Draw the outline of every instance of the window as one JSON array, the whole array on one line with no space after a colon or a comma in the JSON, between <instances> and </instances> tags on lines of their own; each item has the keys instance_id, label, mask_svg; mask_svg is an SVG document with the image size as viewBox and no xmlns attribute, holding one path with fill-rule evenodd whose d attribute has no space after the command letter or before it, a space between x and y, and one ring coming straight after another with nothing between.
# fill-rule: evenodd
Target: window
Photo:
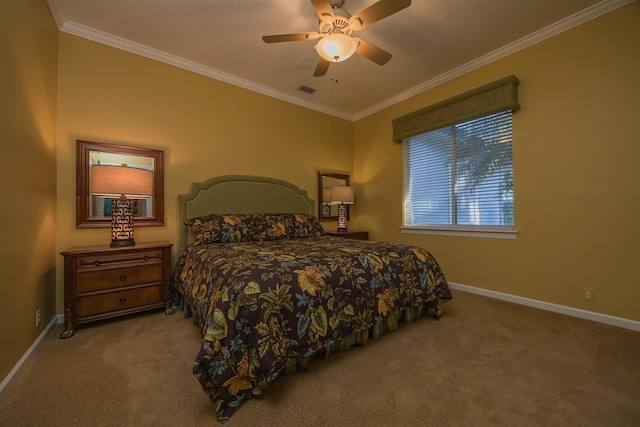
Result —
<instances>
[{"instance_id":1,"label":"window","mask_svg":"<svg viewBox=\"0 0 640 427\"><path fill-rule=\"evenodd\" d=\"M469 229L504 228L512 231L514 223L511 124L512 110L506 110L406 138L403 142L403 226L430 226Z\"/></svg>"},{"instance_id":2,"label":"window","mask_svg":"<svg viewBox=\"0 0 640 427\"><path fill-rule=\"evenodd\" d=\"M512 151L512 114L520 108L517 95L518 79L514 76L509 76L397 118L393 120L393 140L402 144L403 157L403 231L422 233L462 235L480 237L515 238Z\"/></svg>"}]
</instances>

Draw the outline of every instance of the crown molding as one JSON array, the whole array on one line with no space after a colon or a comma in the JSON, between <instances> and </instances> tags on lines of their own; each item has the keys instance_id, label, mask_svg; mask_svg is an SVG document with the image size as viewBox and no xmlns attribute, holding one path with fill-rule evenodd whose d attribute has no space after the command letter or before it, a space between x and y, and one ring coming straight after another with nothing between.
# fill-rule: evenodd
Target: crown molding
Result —
<instances>
[{"instance_id":1,"label":"crown molding","mask_svg":"<svg viewBox=\"0 0 640 427\"><path fill-rule=\"evenodd\" d=\"M165 52L76 23L67 19L62 6L59 0L47 0L52 15L60 31L71 34L152 59L209 77L271 97L333 116L354 122L472 71L504 57L524 49L632 2L636 0L605 0L588 8L507 45L492 52L460 66L362 111L352 115L292 96L285 93L195 62L187 60Z\"/></svg>"},{"instance_id":2,"label":"crown molding","mask_svg":"<svg viewBox=\"0 0 640 427\"><path fill-rule=\"evenodd\" d=\"M64 24L67 20L67 19L62 6L58 0L47 0L48 7L56 24L59 30Z\"/></svg>"},{"instance_id":3,"label":"crown molding","mask_svg":"<svg viewBox=\"0 0 640 427\"><path fill-rule=\"evenodd\" d=\"M67 20L60 29L61 31L103 44L161 62L237 86L281 100L344 119L351 120L352 117L336 110L305 101L276 90L195 62L116 36Z\"/></svg>"},{"instance_id":4,"label":"crown molding","mask_svg":"<svg viewBox=\"0 0 640 427\"><path fill-rule=\"evenodd\" d=\"M605 0L599 3L511 43L488 54L462 65L384 101L360 112L353 116L353 121L356 121L417 95L446 82L454 79L502 58L534 45L538 43L609 12L630 3L636 0Z\"/></svg>"}]
</instances>

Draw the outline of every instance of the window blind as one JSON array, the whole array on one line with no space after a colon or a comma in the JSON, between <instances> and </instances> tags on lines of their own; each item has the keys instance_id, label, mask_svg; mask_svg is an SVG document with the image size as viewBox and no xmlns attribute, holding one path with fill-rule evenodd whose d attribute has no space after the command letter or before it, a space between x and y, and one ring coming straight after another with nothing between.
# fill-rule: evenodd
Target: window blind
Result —
<instances>
[{"instance_id":1,"label":"window blind","mask_svg":"<svg viewBox=\"0 0 640 427\"><path fill-rule=\"evenodd\" d=\"M513 210L513 186L511 109L409 137L403 141L403 221L405 226L434 225L512 227L514 223Z\"/></svg>"}]
</instances>

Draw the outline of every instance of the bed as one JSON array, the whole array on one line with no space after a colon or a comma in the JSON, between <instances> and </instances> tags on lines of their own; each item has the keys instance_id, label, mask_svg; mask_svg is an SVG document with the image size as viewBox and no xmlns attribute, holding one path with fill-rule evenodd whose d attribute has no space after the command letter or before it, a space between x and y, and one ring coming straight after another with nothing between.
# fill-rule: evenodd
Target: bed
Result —
<instances>
[{"instance_id":1,"label":"bed","mask_svg":"<svg viewBox=\"0 0 640 427\"><path fill-rule=\"evenodd\" d=\"M172 277L172 285L186 313L191 314L203 334L192 372L214 405L217 421L226 422L245 400L261 393L272 382L291 370L306 370L309 361L355 346L364 346L370 338L378 338L397 328L400 321L409 324L423 314L438 319L441 315L441 305L452 297L441 268L430 253L416 246L347 239L327 236L315 215L315 205L305 191L288 182L270 178L234 175L218 177L194 184L191 193L179 196L179 256Z\"/></svg>"}]
</instances>

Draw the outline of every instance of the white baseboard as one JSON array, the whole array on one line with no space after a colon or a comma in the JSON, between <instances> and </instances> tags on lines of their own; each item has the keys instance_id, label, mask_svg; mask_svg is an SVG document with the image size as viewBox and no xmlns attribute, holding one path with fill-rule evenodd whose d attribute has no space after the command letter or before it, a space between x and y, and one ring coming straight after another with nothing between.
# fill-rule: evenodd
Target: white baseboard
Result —
<instances>
[{"instance_id":1,"label":"white baseboard","mask_svg":"<svg viewBox=\"0 0 640 427\"><path fill-rule=\"evenodd\" d=\"M35 349L44 337L53 326L54 325L63 322L64 316L60 314L53 317L49 323L43 330L36 340L33 343L14 367L9 373L3 380L0 384L0 393L21 367L23 364Z\"/></svg>"},{"instance_id":2,"label":"white baseboard","mask_svg":"<svg viewBox=\"0 0 640 427\"><path fill-rule=\"evenodd\" d=\"M492 298L511 302L544 310L558 313L614 326L636 331L640 331L640 322L632 320L608 315L589 311L523 297L480 288L470 286L452 282L448 282L451 289L472 293Z\"/></svg>"}]
</instances>

